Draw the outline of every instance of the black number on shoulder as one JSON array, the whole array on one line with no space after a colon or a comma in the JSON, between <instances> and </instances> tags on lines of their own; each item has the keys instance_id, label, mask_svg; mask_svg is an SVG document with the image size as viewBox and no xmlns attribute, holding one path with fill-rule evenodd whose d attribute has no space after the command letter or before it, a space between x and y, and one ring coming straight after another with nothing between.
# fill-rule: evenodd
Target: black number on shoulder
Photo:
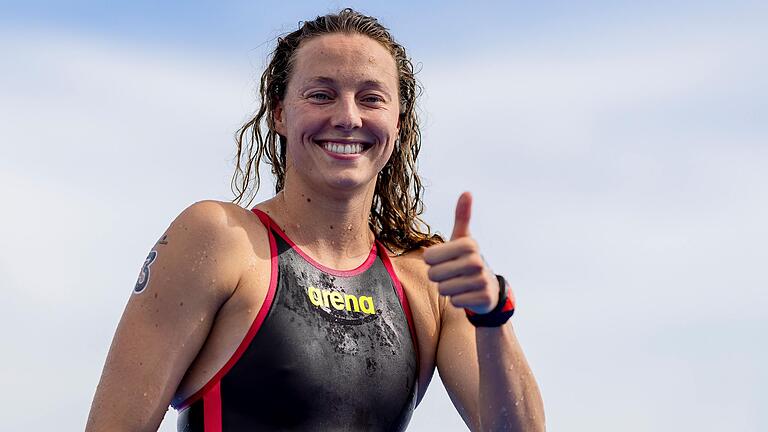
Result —
<instances>
[{"instance_id":1,"label":"black number on shoulder","mask_svg":"<svg viewBox=\"0 0 768 432\"><path fill-rule=\"evenodd\" d=\"M142 267L136 284L133 291L136 295L144 291L148 284L150 276L150 266L155 260L157 256L157 251L151 250L146 259Z\"/></svg>"}]
</instances>

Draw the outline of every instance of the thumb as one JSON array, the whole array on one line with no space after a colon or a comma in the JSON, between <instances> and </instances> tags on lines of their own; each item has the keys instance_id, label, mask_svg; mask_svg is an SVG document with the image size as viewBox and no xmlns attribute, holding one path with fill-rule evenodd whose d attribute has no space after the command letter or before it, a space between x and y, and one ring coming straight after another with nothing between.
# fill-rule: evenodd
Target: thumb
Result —
<instances>
[{"instance_id":1,"label":"thumb","mask_svg":"<svg viewBox=\"0 0 768 432\"><path fill-rule=\"evenodd\" d=\"M464 192L459 198L456 206L454 228L451 236L451 240L457 239L457 238L469 236L469 225L471 213L472 195L468 192Z\"/></svg>"}]
</instances>

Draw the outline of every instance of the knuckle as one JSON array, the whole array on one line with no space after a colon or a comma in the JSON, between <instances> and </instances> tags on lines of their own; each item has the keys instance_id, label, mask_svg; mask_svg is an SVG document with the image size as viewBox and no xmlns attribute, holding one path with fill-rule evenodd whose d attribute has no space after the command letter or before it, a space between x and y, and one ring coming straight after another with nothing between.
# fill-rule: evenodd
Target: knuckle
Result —
<instances>
[{"instance_id":1,"label":"knuckle","mask_svg":"<svg viewBox=\"0 0 768 432\"><path fill-rule=\"evenodd\" d=\"M486 291L482 297L483 301L486 305L493 306L491 305L493 302L493 296L489 293L487 292Z\"/></svg>"},{"instance_id":2,"label":"knuckle","mask_svg":"<svg viewBox=\"0 0 768 432\"><path fill-rule=\"evenodd\" d=\"M482 259L479 255L473 254L467 260L467 264L468 270L471 270L473 272L481 272L484 268L484 263Z\"/></svg>"},{"instance_id":3,"label":"knuckle","mask_svg":"<svg viewBox=\"0 0 768 432\"><path fill-rule=\"evenodd\" d=\"M430 280L434 280L434 269L435 268L431 267L427 270L427 275Z\"/></svg>"},{"instance_id":4,"label":"knuckle","mask_svg":"<svg viewBox=\"0 0 768 432\"><path fill-rule=\"evenodd\" d=\"M438 283L437 286L438 293L441 295L445 295L445 288L444 283Z\"/></svg>"},{"instance_id":5,"label":"knuckle","mask_svg":"<svg viewBox=\"0 0 768 432\"><path fill-rule=\"evenodd\" d=\"M423 252L423 258L426 263L431 265L433 262L434 255L434 251L430 249L427 250Z\"/></svg>"},{"instance_id":6,"label":"knuckle","mask_svg":"<svg viewBox=\"0 0 768 432\"><path fill-rule=\"evenodd\" d=\"M473 287L475 291L479 291L484 293L488 290L485 290L486 286L485 282L481 280L478 280L473 282Z\"/></svg>"},{"instance_id":7,"label":"knuckle","mask_svg":"<svg viewBox=\"0 0 768 432\"><path fill-rule=\"evenodd\" d=\"M449 282L439 282L438 285L438 291L440 294L445 296L450 295L452 286Z\"/></svg>"},{"instance_id":8,"label":"knuckle","mask_svg":"<svg viewBox=\"0 0 768 432\"><path fill-rule=\"evenodd\" d=\"M469 242L470 238L468 237L463 237L456 240L455 241L458 248L462 251L468 250L469 246L468 240Z\"/></svg>"}]
</instances>

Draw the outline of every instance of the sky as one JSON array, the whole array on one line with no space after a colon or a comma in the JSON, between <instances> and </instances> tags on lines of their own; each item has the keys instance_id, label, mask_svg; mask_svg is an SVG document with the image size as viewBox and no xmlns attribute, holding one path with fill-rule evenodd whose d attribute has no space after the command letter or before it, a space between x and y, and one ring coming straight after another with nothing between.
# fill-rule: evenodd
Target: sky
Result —
<instances>
[{"instance_id":1,"label":"sky","mask_svg":"<svg viewBox=\"0 0 768 432\"><path fill-rule=\"evenodd\" d=\"M148 250L180 211L200 199L230 200L234 132L256 108L256 81L277 36L308 19L349 5L379 18L409 50L425 90L420 105L424 139L419 168L426 184L424 217L438 232L451 233L455 201L464 189L475 195L471 229L490 265L510 280L519 303L513 324L541 389L550 431L767 431L768 332L768 58L768 6L763 2L475 2L276 2L27 2L0 2L0 239L0 287L2 293L0 378L7 390L0 395L7 430L82 430L114 330ZM436 377L412 420L410 430L467 430ZM176 415L171 409L159 430L173 432ZM271 184L266 182L257 199L271 197Z\"/></svg>"}]
</instances>

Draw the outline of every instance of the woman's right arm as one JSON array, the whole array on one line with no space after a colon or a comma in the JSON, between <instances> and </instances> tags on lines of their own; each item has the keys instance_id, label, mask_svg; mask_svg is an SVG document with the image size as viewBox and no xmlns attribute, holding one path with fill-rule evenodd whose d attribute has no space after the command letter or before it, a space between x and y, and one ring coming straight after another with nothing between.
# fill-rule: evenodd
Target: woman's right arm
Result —
<instances>
[{"instance_id":1,"label":"woman's right arm","mask_svg":"<svg viewBox=\"0 0 768 432\"><path fill-rule=\"evenodd\" d=\"M117 328L90 411L86 431L156 431L184 374L206 340L219 307L233 294L242 270L234 253L238 232L228 225L227 204L203 200L187 208L176 218L149 254Z\"/></svg>"}]
</instances>

